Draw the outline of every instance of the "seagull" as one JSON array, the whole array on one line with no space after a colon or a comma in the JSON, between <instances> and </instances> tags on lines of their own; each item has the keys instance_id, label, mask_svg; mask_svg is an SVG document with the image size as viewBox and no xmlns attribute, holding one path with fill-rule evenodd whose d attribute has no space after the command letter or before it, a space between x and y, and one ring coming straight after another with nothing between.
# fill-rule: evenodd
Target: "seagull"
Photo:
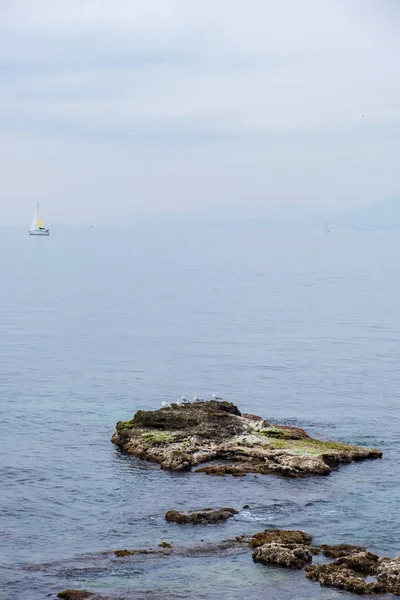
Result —
<instances>
[{"instance_id":1,"label":"seagull","mask_svg":"<svg viewBox=\"0 0 400 600\"><path fill-rule=\"evenodd\" d=\"M198 396L196 393L194 396L194 402L200 402L202 401Z\"/></svg>"},{"instance_id":2,"label":"seagull","mask_svg":"<svg viewBox=\"0 0 400 600\"><path fill-rule=\"evenodd\" d=\"M170 407L170 404L165 401L162 401L162 406L165 408Z\"/></svg>"},{"instance_id":3,"label":"seagull","mask_svg":"<svg viewBox=\"0 0 400 600\"><path fill-rule=\"evenodd\" d=\"M223 400L221 399L223 398L218 396L214 393L212 397L213 400Z\"/></svg>"},{"instance_id":4,"label":"seagull","mask_svg":"<svg viewBox=\"0 0 400 600\"><path fill-rule=\"evenodd\" d=\"M185 396L181 396L180 400L181 402L181 403L185 404L189 402L187 398Z\"/></svg>"},{"instance_id":5,"label":"seagull","mask_svg":"<svg viewBox=\"0 0 400 600\"><path fill-rule=\"evenodd\" d=\"M179 399L177 399L176 403L178 406L182 406L184 403L180 397Z\"/></svg>"}]
</instances>

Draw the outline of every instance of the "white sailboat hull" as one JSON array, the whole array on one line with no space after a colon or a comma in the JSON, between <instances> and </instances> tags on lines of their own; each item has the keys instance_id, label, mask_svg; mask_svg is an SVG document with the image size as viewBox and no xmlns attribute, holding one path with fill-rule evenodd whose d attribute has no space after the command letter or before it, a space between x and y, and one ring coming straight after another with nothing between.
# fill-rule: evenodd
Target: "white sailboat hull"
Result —
<instances>
[{"instance_id":1,"label":"white sailboat hull","mask_svg":"<svg viewBox=\"0 0 400 600\"><path fill-rule=\"evenodd\" d=\"M31 230L29 231L29 235L40 236L49 236L50 234L50 233L49 229L43 229L41 230Z\"/></svg>"}]
</instances>

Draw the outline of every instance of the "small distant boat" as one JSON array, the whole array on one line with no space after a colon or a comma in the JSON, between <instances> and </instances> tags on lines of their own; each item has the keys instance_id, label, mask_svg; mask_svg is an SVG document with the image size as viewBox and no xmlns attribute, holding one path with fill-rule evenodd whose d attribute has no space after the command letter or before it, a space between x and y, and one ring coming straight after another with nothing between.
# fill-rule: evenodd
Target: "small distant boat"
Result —
<instances>
[{"instance_id":1,"label":"small distant boat","mask_svg":"<svg viewBox=\"0 0 400 600\"><path fill-rule=\"evenodd\" d=\"M326 220L324 232L326 234L330 234L331 232L331 231L328 225L328 223Z\"/></svg>"},{"instance_id":2,"label":"small distant boat","mask_svg":"<svg viewBox=\"0 0 400 600\"><path fill-rule=\"evenodd\" d=\"M50 235L50 231L48 228L44 228L42 220L40 219L39 212L39 202L37 202L36 210L29 230L29 235L42 236L48 236Z\"/></svg>"}]
</instances>

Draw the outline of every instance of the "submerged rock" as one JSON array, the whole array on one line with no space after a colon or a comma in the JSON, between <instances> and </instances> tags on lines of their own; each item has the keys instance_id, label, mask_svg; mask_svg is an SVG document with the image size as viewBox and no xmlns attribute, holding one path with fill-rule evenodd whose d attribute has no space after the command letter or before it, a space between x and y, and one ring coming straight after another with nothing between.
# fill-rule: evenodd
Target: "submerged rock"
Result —
<instances>
[{"instance_id":1,"label":"submerged rock","mask_svg":"<svg viewBox=\"0 0 400 600\"><path fill-rule=\"evenodd\" d=\"M296 545L292 548L276 543L268 543L256 548L253 552L253 560L267 564L272 564L288 568L299 569L303 568L307 563L311 562L312 558L310 548L306 546Z\"/></svg>"},{"instance_id":2,"label":"submerged rock","mask_svg":"<svg viewBox=\"0 0 400 600\"><path fill-rule=\"evenodd\" d=\"M203 464L197 471L213 475L233 475L240 476L250 473L274 474L292 477L319 475L328 475L332 469L343 463L382 457L382 452L376 449L357 447L342 443L321 441L310 438L304 430L296 427L273 425L259 417L248 415L244 416L234 404L221 401L187 403L181 406L176 404L153 411L138 411L131 421L118 422L111 441L131 455L158 463L164 469L175 471L188 471Z\"/></svg>"},{"instance_id":3,"label":"submerged rock","mask_svg":"<svg viewBox=\"0 0 400 600\"><path fill-rule=\"evenodd\" d=\"M170 522L174 522L180 524L214 524L228 519L238 513L238 511L232 508L222 508L220 509L205 509L198 511L190 511L186 512L173 510L168 511L165 516L165 519Z\"/></svg>"}]
</instances>

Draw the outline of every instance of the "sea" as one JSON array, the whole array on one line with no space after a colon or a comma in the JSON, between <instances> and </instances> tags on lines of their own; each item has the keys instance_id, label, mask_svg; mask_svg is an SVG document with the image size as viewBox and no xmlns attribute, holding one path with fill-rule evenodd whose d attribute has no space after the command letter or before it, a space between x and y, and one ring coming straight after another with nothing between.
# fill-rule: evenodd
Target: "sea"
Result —
<instances>
[{"instance_id":1,"label":"sea","mask_svg":"<svg viewBox=\"0 0 400 600\"><path fill-rule=\"evenodd\" d=\"M250 599L298 600L351 598L351 594L320 587L297 572L252 563L250 551L212 551L223 540L272 528L303 529L313 536L315 544L358 543L381 555L400 556L400 233L357 231L275 231L258 222L156 222L129 228L54 227L49 238L29 237L25 230L2 228L0 238L0 600L52 600L63 588L79 589L131 599ZM304 427L312 436L381 448L383 459L347 465L327 477L292 479L255 475L239 478L163 472L158 466L121 453L110 441L116 421L130 419L138 409L152 410L183 395L211 398L213 392L236 404L243 412L254 413L272 421ZM240 513L222 525L187 527L167 523L163 517L168 509L193 509L224 506L236 508ZM123 559L114 557L114 549L155 548L164 540L180 550L170 556L150 555Z\"/></svg>"}]
</instances>

